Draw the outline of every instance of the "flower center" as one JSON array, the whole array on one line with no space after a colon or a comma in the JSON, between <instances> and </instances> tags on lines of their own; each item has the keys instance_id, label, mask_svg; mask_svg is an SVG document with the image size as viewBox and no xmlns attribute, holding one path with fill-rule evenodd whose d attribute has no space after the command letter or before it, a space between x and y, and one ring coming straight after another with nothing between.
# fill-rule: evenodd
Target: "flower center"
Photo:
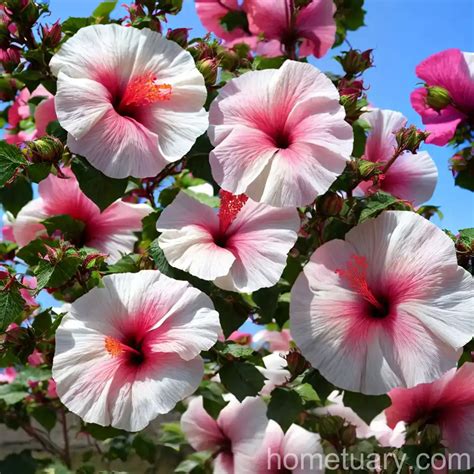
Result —
<instances>
[{"instance_id":1,"label":"flower center","mask_svg":"<svg viewBox=\"0 0 474 474\"><path fill-rule=\"evenodd\" d=\"M118 112L125 112L130 108L139 107L163 101L170 100L172 92L172 86L168 84L160 84L156 82L157 78L151 73L147 73L134 78L129 82L118 106Z\"/></svg>"},{"instance_id":2,"label":"flower center","mask_svg":"<svg viewBox=\"0 0 474 474\"><path fill-rule=\"evenodd\" d=\"M390 306L389 302L385 297L379 296L375 296L367 281L367 276L368 262L364 256L357 255L353 255L347 264L345 269L337 269L336 272L340 277L348 282L351 289L358 293L368 304L367 312L370 317L378 319L387 317L390 312Z\"/></svg>"},{"instance_id":3,"label":"flower center","mask_svg":"<svg viewBox=\"0 0 474 474\"><path fill-rule=\"evenodd\" d=\"M225 246L225 233L249 198L244 194L236 195L224 190L220 190L220 206L218 215L220 226L220 235L216 239L216 245Z\"/></svg>"},{"instance_id":4,"label":"flower center","mask_svg":"<svg viewBox=\"0 0 474 474\"><path fill-rule=\"evenodd\" d=\"M113 337L107 336L105 339L104 344L106 351L113 357L125 356L127 362L133 365L140 365L144 361L145 357L142 348L142 344L133 338L128 338L123 342Z\"/></svg>"}]
</instances>

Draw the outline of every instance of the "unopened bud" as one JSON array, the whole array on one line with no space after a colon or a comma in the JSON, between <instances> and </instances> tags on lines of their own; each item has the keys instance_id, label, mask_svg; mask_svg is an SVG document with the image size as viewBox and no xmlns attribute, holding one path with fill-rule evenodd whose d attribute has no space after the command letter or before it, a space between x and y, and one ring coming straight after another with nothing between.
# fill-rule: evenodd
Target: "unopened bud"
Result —
<instances>
[{"instance_id":1,"label":"unopened bud","mask_svg":"<svg viewBox=\"0 0 474 474\"><path fill-rule=\"evenodd\" d=\"M167 35L167 39L171 40L175 42L179 45L184 48L186 48L188 44L188 36L189 29L187 28L177 28L175 29L168 29Z\"/></svg>"},{"instance_id":2,"label":"unopened bud","mask_svg":"<svg viewBox=\"0 0 474 474\"><path fill-rule=\"evenodd\" d=\"M320 213L325 216L335 216L339 215L342 210L344 203L343 198L336 193L332 192L328 192L320 197L317 202L317 208Z\"/></svg>"},{"instance_id":3,"label":"unopened bud","mask_svg":"<svg viewBox=\"0 0 474 474\"><path fill-rule=\"evenodd\" d=\"M218 68L217 61L213 59L203 59L198 61L196 65L198 70L200 71L204 78L206 84L210 85L214 84L217 78L217 72Z\"/></svg>"},{"instance_id":4,"label":"unopened bud","mask_svg":"<svg viewBox=\"0 0 474 474\"><path fill-rule=\"evenodd\" d=\"M413 153L417 152L422 142L428 137L429 133L419 130L413 125L409 127L403 128L396 132L396 140L400 151L409 151Z\"/></svg>"},{"instance_id":5,"label":"unopened bud","mask_svg":"<svg viewBox=\"0 0 474 474\"><path fill-rule=\"evenodd\" d=\"M64 145L58 138L50 136L46 136L34 141L27 142L23 151L25 155L31 162L36 163L46 162L57 163L62 158L64 151Z\"/></svg>"},{"instance_id":6,"label":"unopened bud","mask_svg":"<svg viewBox=\"0 0 474 474\"><path fill-rule=\"evenodd\" d=\"M6 72L11 72L17 67L21 60L21 55L19 49L12 47L0 50L0 61L4 68Z\"/></svg>"},{"instance_id":7,"label":"unopened bud","mask_svg":"<svg viewBox=\"0 0 474 474\"><path fill-rule=\"evenodd\" d=\"M343 78L339 81L338 85L338 89L341 96L351 96L360 97L365 89L364 85L362 80L351 80Z\"/></svg>"},{"instance_id":8,"label":"unopened bud","mask_svg":"<svg viewBox=\"0 0 474 474\"><path fill-rule=\"evenodd\" d=\"M421 445L426 448L431 447L436 447L440 445L441 439L441 431L439 425L427 424L423 430L420 437L421 439Z\"/></svg>"},{"instance_id":9,"label":"unopened bud","mask_svg":"<svg viewBox=\"0 0 474 474\"><path fill-rule=\"evenodd\" d=\"M218 57L220 61L220 65L225 69L230 71L234 71L238 67L240 63L240 58L237 52L229 49L222 48L218 53Z\"/></svg>"},{"instance_id":10,"label":"unopened bud","mask_svg":"<svg viewBox=\"0 0 474 474\"><path fill-rule=\"evenodd\" d=\"M350 424L349 425L343 428L341 435L341 441L344 446L351 446L355 444L357 439L357 436L356 427Z\"/></svg>"},{"instance_id":11,"label":"unopened bud","mask_svg":"<svg viewBox=\"0 0 474 474\"><path fill-rule=\"evenodd\" d=\"M52 25L43 25L41 31L42 29L42 41L44 46L48 47L53 48L57 46L61 40L61 36L62 32L61 25L59 20Z\"/></svg>"},{"instance_id":12,"label":"unopened bud","mask_svg":"<svg viewBox=\"0 0 474 474\"><path fill-rule=\"evenodd\" d=\"M303 356L298 349L291 349L285 358L286 358L288 369L293 377L296 377L304 372L308 368L309 364Z\"/></svg>"},{"instance_id":13,"label":"unopened bud","mask_svg":"<svg viewBox=\"0 0 474 474\"><path fill-rule=\"evenodd\" d=\"M344 421L341 417L337 416L322 416L318 423L318 431L322 438L326 439L330 439L339 438L339 434L344 426Z\"/></svg>"},{"instance_id":14,"label":"unopened bud","mask_svg":"<svg viewBox=\"0 0 474 474\"><path fill-rule=\"evenodd\" d=\"M360 74L369 68L373 66L372 49L362 52L358 50L352 50L344 52L340 56L336 56L336 60L340 63L343 69L347 76L356 76Z\"/></svg>"},{"instance_id":15,"label":"unopened bud","mask_svg":"<svg viewBox=\"0 0 474 474\"><path fill-rule=\"evenodd\" d=\"M357 164L359 175L363 178L367 178L373 175L376 170L380 169L380 163L369 161L370 160L359 159L358 161L357 159Z\"/></svg>"},{"instance_id":16,"label":"unopened bud","mask_svg":"<svg viewBox=\"0 0 474 474\"><path fill-rule=\"evenodd\" d=\"M437 111L439 111L445 108L451 104L451 97L449 93L445 88L438 86L426 86L427 92L426 102L429 106Z\"/></svg>"}]
</instances>

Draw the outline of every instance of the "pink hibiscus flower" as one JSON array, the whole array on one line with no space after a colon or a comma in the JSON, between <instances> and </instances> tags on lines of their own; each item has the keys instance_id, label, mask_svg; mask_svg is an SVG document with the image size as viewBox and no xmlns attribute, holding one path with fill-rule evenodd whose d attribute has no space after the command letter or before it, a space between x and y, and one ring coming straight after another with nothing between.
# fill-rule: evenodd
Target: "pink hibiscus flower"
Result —
<instances>
[{"instance_id":1,"label":"pink hibiscus flower","mask_svg":"<svg viewBox=\"0 0 474 474\"><path fill-rule=\"evenodd\" d=\"M272 420L269 420L264 439L259 448L255 447L257 453L244 457L242 462L243 472L255 474L269 474L288 473L299 474L312 473L321 474L325 472L324 454L319 435L311 432L293 423L285 434L279 424Z\"/></svg>"},{"instance_id":2,"label":"pink hibiscus flower","mask_svg":"<svg viewBox=\"0 0 474 474\"><path fill-rule=\"evenodd\" d=\"M54 101L54 96L40 84L31 94L27 88L23 88L15 99L8 111L8 124L7 131L5 135L5 142L12 144L17 144L46 135L46 129L49 123L56 120L56 115ZM45 97L36 107L34 115L34 120L35 124L34 128L27 130L21 130L18 128L21 121L31 117L29 101L37 97Z\"/></svg>"},{"instance_id":3,"label":"pink hibiscus flower","mask_svg":"<svg viewBox=\"0 0 474 474\"><path fill-rule=\"evenodd\" d=\"M468 469L474 467L474 363L465 363L458 371L454 368L438 380L428 384L422 384L410 389L396 388L389 392L393 405L386 410L388 424L393 427L398 421L403 421L409 424L420 421L429 424L435 424L441 428L443 443L451 453L458 453L464 455L459 458L461 465L456 469Z\"/></svg>"},{"instance_id":4,"label":"pink hibiscus flower","mask_svg":"<svg viewBox=\"0 0 474 474\"><path fill-rule=\"evenodd\" d=\"M356 190L359 194L366 195L378 189L389 193L399 198L410 202L417 206L430 199L436 186L438 175L436 165L427 152L421 152L415 153L405 152L399 156L383 175L376 188L371 180L362 183ZM399 112L388 110L373 109L363 114L360 119L370 125L371 128L368 137L363 158L372 162L381 163L389 161L393 156L397 146L395 133L406 125L407 119Z\"/></svg>"},{"instance_id":5,"label":"pink hibiscus flower","mask_svg":"<svg viewBox=\"0 0 474 474\"><path fill-rule=\"evenodd\" d=\"M298 55L304 57L312 54L319 58L325 55L335 42L336 26L334 16L336 9L333 0L312 0L302 7L294 10L294 2L290 0L247 0L246 5L250 30L256 36L263 34L265 40L277 40L280 45L279 56L294 48L294 54L298 48Z\"/></svg>"},{"instance_id":6,"label":"pink hibiscus flower","mask_svg":"<svg viewBox=\"0 0 474 474\"><path fill-rule=\"evenodd\" d=\"M0 383L8 383L8 384L12 383L15 379L17 375L17 370L13 367L8 367L6 368L1 370L0 373Z\"/></svg>"},{"instance_id":7,"label":"pink hibiscus flower","mask_svg":"<svg viewBox=\"0 0 474 474\"><path fill-rule=\"evenodd\" d=\"M199 354L213 346L220 330L218 315L209 297L185 282L173 280L156 271L145 270L135 274L125 273L106 276L103 280L104 288L95 288L75 301L70 307L56 334L56 350L53 362L53 377L59 397L69 410L77 414L85 421L135 431L143 429L152 419L173 409L177 402L192 394L199 384L203 375L203 362Z\"/></svg>"},{"instance_id":8,"label":"pink hibiscus flower","mask_svg":"<svg viewBox=\"0 0 474 474\"><path fill-rule=\"evenodd\" d=\"M426 87L417 88L411 95L411 102L413 107L421 116L426 128L430 133L426 142L441 146L445 146L454 135L459 124L465 120L474 118L474 53L462 52L458 49L448 49L434 54L423 61L416 67L416 75L425 82ZM433 87L442 88L443 99L438 106L435 99L429 99Z\"/></svg>"},{"instance_id":9,"label":"pink hibiscus flower","mask_svg":"<svg viewBox=\"0 0 474 474\"><path fill-rule=\"evenodd\" d=\"M14 242L13 227L13 223L15 219L13 215L9 212L5 212L2 217L2 226L1 231L2 239L3 241L7 241Z\"/></svg>"},{"instance_id":10,"label":"pink hibiscus flower","mask_svg":"<svg viewBox=\"0 0 474 474\"><path fill-rule=\"evenodd\" d=\"M40 197L30 202L20 210L15 221L12 225L15 240L21 248L33 240L46 234L46 230L41 222L51 216L67 214L74 218L83 222L85 226L81 240L79 244L94 248L109 255L109 261L113 262L121 258L123 254L131 252L136 241L134 233L141 230L142 226L141 220L153 210L148 205L127 203L119 200L112 204L101 213L97 205L88 198L80 189L76 178L69 168L63 168L63 172L69 179L64 179L51 175L39 184L38 189Z\"/></svg>"},{"instance_id":11,"label":"pink hibiscus flower","mask_svg":"<svg viewBox=\"0 0 474 474\"><path fill-rule=\"evenodd\" d=\"M226 41L228 45L244 42L252 46L256 45L256 38L249 33L248 28L244 29L240 26L230 29L226 29L222 23L225 16L230 14L234 16L241 15L243 23L246 23L245 3L240 6L238 0L196 0L195 3L197 13L204 27L209 31L213 33L218 37Z\"/></svg>"},{"instance_id":12,"label":"pink hibiscus flower","mask_svg":"<svg viewBox=\"0 0 474 474\"><path fill-rule=\"evenodd\" d=\"M68 132L68 145L73 152L85 156L91 164L108 176L118 178L132 176L141 178L155 176L169 163L180 159L189 151L198 136L206 131L208 125L207 112L202 108L207 96L203 78L197 69L191 55L175 43L148 29L138 29L111 24L107 25L95 25L83 28L64 44L50 62L51 69L58 78L58 91L56 97L56 109L60 123Z\"/></svg>"},{"instance_id":13,"label":"pink hibiscus flower","mask_svg":"<svg viewBox=\"0 0 474 474\"><path fill-rule=\"evenodd\" d=\"M339 94L329 78L311 65L287 60L279 70L252 71L230 81L222 88L210 107L210 123L209 136L215 148L209 156L214 178L222 188L235 194L244 193L254 200L278 207L291 207L307 205L314 201L316 196L325 192L343 170L351 154L353 141L352 128L344 119L345 115L344 109L339 103Z\"/></svg>"},{"instance_id":14,"label":"pink hibiscus flower","mask_svg":"<svg viewBox=\"0 0 474 474\"><path fill-rule=\"evenodd\" d=\"M197 451L211 451L216 453L214 468L214 474L247 474L252 471L242 469L247 456L255 452L255 448L261 444L268 421L266 415L266 405L261 399L248 397L241 403L231 396L230 401L221 411L217 419L213 419L204 409L202 397L197 397L190 401L188 408L181 418L181 427L190 445Z\"/></svg>"},{"instance_id":15,"label":"pink hibiscus flower","mask_svg":"<svg viewBox=\"0 0 474 474\"><path fill-rule=\"evenodd\" d=\"M474 322L471 316L474 302L473 281L471 275L458 265L453 241L432 223L415 213L404 211L386 211L375 219L364 221L347 233L345 240L331 240L317 249L292 288L290 315L292 335L303 354L329 381L342 388L367 394L383 394L396 387L411 387L419 383L431 382L455 366L464 345L471 340L474 330Z\"/></svg>"},{"instance_id":16,"label":"pink hibiscus flower","mask_svg":"<svg viewBox=\"0 0 474 474\"><path fill-rule=\"evenodd\" d=\"M256 333L253 338L253 342L258 346L256 347L266 346L270 351L275 352L286 352L290 350L290 343L292 339L291 334L289 329L283 329L280 331L272 331L264 329Z\"/></svg>"},{"instance_id":17,"label":"pink hibiscus flower","mask_svg":"<svg viewBox=\"0 0 474 474\"><path fill-rule=\"evenodd\" d=\"M159 217L157 224L158 231L162 232L158 241L169 263L173 266L205 280L211 280L219 287L230 291L251 292L263 287L270 287L277 283L286 265L287 254L296 241L300 222L298 214L295 209L277 209L251 200L244 196L233 196L229 193L223 192L221 196L221 204L219 212L181 192Z\"/></svg>"}]
</instances>

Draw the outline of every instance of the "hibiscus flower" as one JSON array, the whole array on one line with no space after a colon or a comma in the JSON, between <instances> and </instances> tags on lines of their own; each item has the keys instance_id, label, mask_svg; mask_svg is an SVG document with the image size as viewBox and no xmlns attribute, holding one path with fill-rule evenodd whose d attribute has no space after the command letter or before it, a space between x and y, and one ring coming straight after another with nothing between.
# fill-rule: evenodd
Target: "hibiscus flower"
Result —
<instances>
[{"instance_id":1,"label":"hibiscus flower","mask_svg":"<svg viewBox=\"0 0 474 474\"><path fill-rule=\"evenodd\" d=\"M158 415L170 412L179 401L192 394L198 386L203 376L203 362L199 353L214 346L220 331L219 318L208 296L183 281L177 281L165 276L158 271L145 270L134 274L124 273L103 277L103 287L95 288L71 304L56 333L56 348L52 371L58 395L64 405L86 422L112 426L130 431L139 431Z\"/></svg>"},{"instance_id":2,"label":"hibiscus flower","mask_svg":"<svg viewBox=\"0 0 474 474\"><path fill-rule=\"evenodd\" d=\"M347 233L345 239L329 241L317 249L293 286L290 308L290 319L292 336L304 355L329 381L342 388L367 394L383 394L396 387L411 387L419 383L431 382L456 366L463 346L472 339L474 331L472 312L474 297L472 276L458 265L453 241L432 223L415 213L404 211L386 211L375 219L364 221Z\"/></svg>"},{"instance_id":3,"label":"hibiscus flower","mask_svg":"<svg viewBox=\"0 0 474 474\"><path fill-rule=\"evenodd\" d=\"M91 164L108 176L115 178L131 176L140 178L156 176L168 163L181 159L190 149L198 136L206 131L208 125L207 112L202 108L207 96L203 77L196 68L192 56L177 44L148 29L138 29L111 24L90 26L83 28L64 44L52 59L50 64L52 72L58 77L58 89L56 97L56 109L59 121L68 132L68 145L72 152L85 156Z\"/></svg>"}]
</instances>

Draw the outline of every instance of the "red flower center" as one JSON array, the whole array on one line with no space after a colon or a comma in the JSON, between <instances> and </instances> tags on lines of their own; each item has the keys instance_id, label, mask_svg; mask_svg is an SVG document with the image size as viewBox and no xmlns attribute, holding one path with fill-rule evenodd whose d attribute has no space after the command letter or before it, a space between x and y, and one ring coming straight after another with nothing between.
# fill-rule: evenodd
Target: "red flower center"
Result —
<instances>
[{"instance_id":1,"label":"red flower center","mask_svg":"<svg viewBox=\"0 0 474 474\"><path fill-rule=\"evenodd\" d=\"M163 101L170 100L172 92L172 86L168 84L161 84L157 83L157 78L151 73L147 73L134 78L129 82L121 99L118 109L119 111L124 112L131 108L139 107Z\"/></svg>"},{"instance_id":2,"label":"red flower center","mask_svg":"<svg viewBox=\"0 0 474 474\"><path fill-rule=\"evenodd\" d=\"M220 208L218 213L220 225L220 232L222 236L225 233L231 224L235 219L242 208L245 204L249 198L244 194L236 195L224 190L220 190Z\"/></svg>"},{"instance_id":3,"label":"red flower center","mask_svg":"<svg viewBox=\"0 0 474 474\"><path fill-rule=\"evenodd\" d=\"M390 312L390 306L388 301L384 296L378 295L376 296L369 286L367 279L368 262L364 256L357 255L353 255L347 264L345 269L337 269L336 272L340 277L348 282L351 289L359 294L368 304L368 308L367 308L369 316L376 318L385 318Z\"/></svg>"},{"instance_id":4,"label":"red flower center","mask_svg":"<svg viewBox=\"0 0 474 474\"><path fill-rule=\"evenodd\" d=\"M106 350L112 357L116 357L123 356L129 364L134 365L140 365L145 359L141 343L137 341L133 338L129 338L123 341L109 336L107 336L104 341L104 345Z\"/></svg>"}]
</instances>

